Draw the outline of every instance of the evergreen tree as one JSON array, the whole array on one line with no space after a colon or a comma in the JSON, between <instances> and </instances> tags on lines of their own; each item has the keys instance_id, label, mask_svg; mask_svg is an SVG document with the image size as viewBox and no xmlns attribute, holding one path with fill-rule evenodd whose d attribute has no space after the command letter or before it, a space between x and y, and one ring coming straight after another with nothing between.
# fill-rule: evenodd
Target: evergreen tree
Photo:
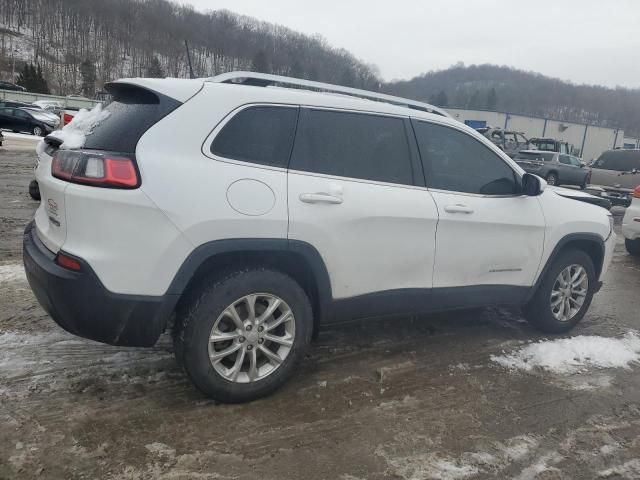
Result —
<instances>
[{"instance_id":1,"label":"evergreen tree","mask_svg":"<svg viewBox=\"0 0 640 480\"><path fill-rule=\"evenodd\" d=\"M269 62L267 55L265 51L261 49L254 56L252 62L252 70L256 72L266 73L270 73L270 69Z\"/></svg>"},{"instance_id":2,"label":"evergreen tree","mask_svg":"<svg viewBox=\"0 0 640 480\"><path fill-rule=\"evenodd\" d=\"M82 79L82 93L88 98L93 98L95 94L96 74L96 68L94 63L88 59L85 59L80 65L80 72Z\"/></svg>"},{"instance_id":3,"label":"evergreen tree","mask_svg":"<svg viewBox=\"0 0 640 480\"><path fill-rule=\"evenodd\" d=\"M487 93L486 108L490 110L495 110L497 106L497 96L496 89L492 87Z\"/></svg>"},{"instance_id":4,"label":"evergreen tree","mask_svg":"<svg viewBox=\"0 0 640 480\"><path fill-rule=\"evenodd\" d=\"M46 80L43 75L40 64L36 69L36 66L32 64L25 64L17 80L17 84L26 88L29 92L46 94L50 93L47 81Z\"/></svg>"},{"instance_id":5,"label":"evergreen tree","mask_svg":"<svg viewBox=\"0 0 640 480\"><path fill-rule=\"evenodd\" d=\"M151 59L150 65L147 68L146 76L150 78L165 78L165 75L161 65L157 57L153 56Z\"/></svg>"},{"instance_id":6,"label":"evergreen tree","mask_svg":"<svg viewBox=\"0 0 640 480\"><path fill-rule=\"evenodd\" d=\"M446 94L442 89L435 97L435 101L434 105L441 107L445 107L448 106L448 98Z\"/></svg>"}]
</instances>

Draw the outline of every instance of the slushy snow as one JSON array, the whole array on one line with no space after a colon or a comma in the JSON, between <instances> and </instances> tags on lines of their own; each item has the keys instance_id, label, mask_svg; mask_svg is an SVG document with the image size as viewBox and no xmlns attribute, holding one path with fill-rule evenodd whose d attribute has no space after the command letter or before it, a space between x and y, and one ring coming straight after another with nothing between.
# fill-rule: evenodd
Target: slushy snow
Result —
<instances>
[{"instance_id":1,"label":"slushy snow","mask_svg":"<svg viewBox=\"0 0 640 480\"><path fill-rule=\"evenodd\" d=\"M21 264L7 264L5 265L0 265L0 283L9 282L21 281L25 281L26 277L23 265Z\"/></svg>"},{"instance_id":2,"label":"slushy snow","mask_svg":"<svg viewBox=\"0 0 640 480\"><path fill-rule=\"evenodd\" d=\"M520 348L513 352L502 355L492 355L491 360L506 368L513 370L531 371L536 368L558 374L573 374L583 372L589 369L620 368L628 369L634 363L640 361L640 338L636 332L629 332L621 338L611 338L596 336L577 336L571 338L537 342Z\"/></svg>"},{"instance_id":3,"label":"slushy snow","mask_svg":"<svg viewBox=\"0 0 640 480\"><path fill-rule=\"evenodd\" d=\"M78 149L83 147L86 140L86 136L90 134L97 125L109 117L110 112L102 109L102 104L97 104L92 110L80 109L71 121L60 130L54 131L50 136L62 140L61 149ZM37 150L40 150L40 145Z\"/></svg>"}]
</instances>

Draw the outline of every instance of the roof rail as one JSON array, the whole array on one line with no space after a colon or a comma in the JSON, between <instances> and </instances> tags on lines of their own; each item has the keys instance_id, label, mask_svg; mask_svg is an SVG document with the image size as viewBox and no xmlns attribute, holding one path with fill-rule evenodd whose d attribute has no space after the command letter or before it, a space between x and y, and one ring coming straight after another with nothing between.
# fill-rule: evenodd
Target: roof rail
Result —
<instances>
[{"instance_id":1,"label":"roof rail","mask_svg":"<svg viewBox=\"0 0 640 480\"><path fill-rule=\"evenodd\" d=\"M288 85L329 92L343 94L366 99L388 103L443 116L451 118L449 114L443 110L432 105L400 97L358 89L331 84L289 77L245 71L235 71L222 74L204 79L208 82L219 83L234 83L255 86L261 86L265 87L275 84Z\"/></svg>"}]
</instances>

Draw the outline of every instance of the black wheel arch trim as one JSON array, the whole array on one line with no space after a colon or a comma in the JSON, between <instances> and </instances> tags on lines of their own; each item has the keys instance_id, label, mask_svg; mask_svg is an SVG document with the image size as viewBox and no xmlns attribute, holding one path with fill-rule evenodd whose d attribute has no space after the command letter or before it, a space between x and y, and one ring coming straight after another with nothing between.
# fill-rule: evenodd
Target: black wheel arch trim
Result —
<instances>
[{"instance_id":1,"label":"black wheel arch trim","mask_svg":"<svg viewBox=\"0 0 640 480\"><path fill-rule=\"evenodd\" d=\"M202 265L218 256L233 253L245 253L250 254L268 252L293 255L298 257L310 268L317 291L317 299L321 312L321 318L326 317L330 310L333 300L330 280L327 268L319 252L310 244L303 241L286 239L252 238L236 238L230 239L217 240L205 243L195 248L182 264L170 285L166 293L174 295L182 295Z\"/></svg>"},{"instance_id":2,"label":"black wheel arch trim","mask_svg":"<svg viewBox=\"0 0 640 480\"><path fill-rule=\"evenodd\" d=\"M553 264L561 250L571 243L578 242L588 242L592 243L598 247L601 260L598 265L595 261L594 264L598 277L602 270L605 253L605 241L600 235L593 233L571 233L563 237L555 246L545 264L541 270L531 291L526 301L530 300L538 289L545 276Z\"/></svg>"}]
</instances>

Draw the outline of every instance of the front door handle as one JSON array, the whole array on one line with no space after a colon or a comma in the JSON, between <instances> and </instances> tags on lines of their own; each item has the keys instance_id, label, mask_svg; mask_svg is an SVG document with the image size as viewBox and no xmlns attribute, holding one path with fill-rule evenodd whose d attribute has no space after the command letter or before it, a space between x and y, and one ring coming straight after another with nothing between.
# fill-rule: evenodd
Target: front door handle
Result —
<instances>
[{"instance_id":1,"label":"front door handle","mask_svg":"<svg viewBox=\"0 0 640 480\"><path fill-rule=\"evenodd\" d=\"M448 205L444 207L444 210L449 213L459 213L470 214L474 212L473 208L463 204L457 204L453 205Z\"/></svg>"},{"instance_id":2,"label":"front door handle","mask_svg":"<svg viewBox=\"0 0 640 480\"><path fill-rule=\"evenodd\" d=\"M313 204L318 203L339 204L343 203L343 199L339 196L333 195L327 193L321 192L316 193L305 193L298 195L301 202Z\"/></svg>"}]
</instances>

